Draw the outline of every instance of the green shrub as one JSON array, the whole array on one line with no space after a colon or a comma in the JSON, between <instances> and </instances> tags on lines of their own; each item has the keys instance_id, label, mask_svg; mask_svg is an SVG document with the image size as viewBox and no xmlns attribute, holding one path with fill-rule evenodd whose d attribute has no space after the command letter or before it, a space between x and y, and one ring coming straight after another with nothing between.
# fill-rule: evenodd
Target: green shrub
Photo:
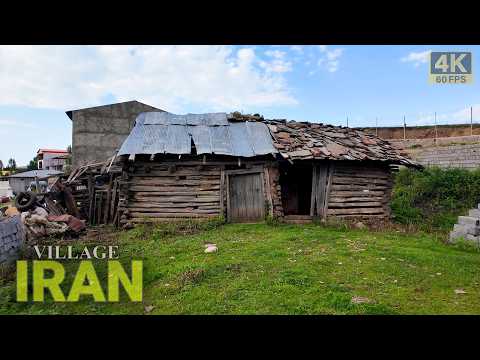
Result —
<instances>
[{"instance_id":1,"label":"green shrub","mask_svg":"<svg viewBox=\"0 0 480 360\"><path fill-rule=\"evenodd\" d=\"M426 230L450 230L456 222L458 215L464 215L471 208L475 208L480 200L480 170L471 171L463 169L442 169L433 167L422 170L402 169L396 174L391 206L394 217L397 222L405 224L414 224Z\"/></svg>"}]
</instances>

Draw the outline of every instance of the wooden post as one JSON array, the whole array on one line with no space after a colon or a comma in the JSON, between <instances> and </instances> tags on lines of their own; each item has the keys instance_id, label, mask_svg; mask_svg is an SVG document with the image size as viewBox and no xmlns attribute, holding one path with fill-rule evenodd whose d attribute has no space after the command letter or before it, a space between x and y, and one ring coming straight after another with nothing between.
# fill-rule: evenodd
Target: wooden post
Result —
<instances>
[{"instance_id":1,"label":"wooden post","mask_svg":"<svg viewBox=\"0 0 480 360\"><path fill-rule=\"evenodd\" d=\"M226 219L225 214L224 204L225 186L225 173L223 168L219 171L221 171L220 176L220 215L224 216Z\"/></svg>"},{"instance_id":2,"label":"wooden post","mask_svg":"<svg viewBox=\"0 0 480 360\"><path fill-rule=\"evenodd\" d=\"M404 127L404 141L406 138L406 125L405 116L403 117Z\"/></svg>"},{"instance_id":3,"label":"wooden post","mask_svg":"<svg viewBox=\"0 0 480 360\"><path fill-rule=\"evenodd\" d=\"M93 223L94 195L94 186L92 174L90 173L88 176L88 199L89 203L88 216L88 220L90 224L94 224Z\"/></svg>"},{"instance_id":4,"label":"wooden post","mask_svg":"<svg viewBox=\"0 0 480 360\"><path fill-rule=\"evenodd\" d=\"M473 136L473 108L471 105L470 109L470 113L471 129L471 136Z\"/></svg>"}]
</instances>

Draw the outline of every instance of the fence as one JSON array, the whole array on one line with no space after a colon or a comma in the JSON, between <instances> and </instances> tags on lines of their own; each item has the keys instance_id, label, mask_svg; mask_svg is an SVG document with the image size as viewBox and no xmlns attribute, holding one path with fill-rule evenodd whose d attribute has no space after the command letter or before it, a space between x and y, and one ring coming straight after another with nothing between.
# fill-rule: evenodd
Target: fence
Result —
<instances>
[{"instance_id":1,"label":"fence","mask_svg":"<svg viewBox=\"0 0 480 360\"><path fill-rule=\"evenodd\" d=\"M357 128L377 135L382 138L389 139L435 139L444 137L463 136L471 136L480 135L480 125L474 120L480 118L480 105L466 107L461 110L444 111L440 114L433 112L430 114L423 113L417 114L410 114L399 116L398 125L380 126L377 125L386 122L380 117L376 117L374 121L369 121L375 126L366 126ZM355 127L355 124L351 117L347 117L344 125ZM393 122L389 121L390 125Z\"/></svg>"}]
</instances>

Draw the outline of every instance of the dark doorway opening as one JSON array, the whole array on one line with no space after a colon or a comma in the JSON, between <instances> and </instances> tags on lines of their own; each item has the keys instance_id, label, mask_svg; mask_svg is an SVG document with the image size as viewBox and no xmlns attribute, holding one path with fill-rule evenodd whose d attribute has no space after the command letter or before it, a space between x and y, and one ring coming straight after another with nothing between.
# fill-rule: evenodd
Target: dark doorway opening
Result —
<instances>
[{"instance_id":1,"label":"dark doorway opening","mask_svg":"<svg viewBox=\"0 0 480 360\"><path fill-rule=\"evenodd\" d=\"M282 191L282 203L285 215L310 215L312 184L312 166L293 165L285 165L280 168L280 183Z\"/></svg>"}]
</instances>

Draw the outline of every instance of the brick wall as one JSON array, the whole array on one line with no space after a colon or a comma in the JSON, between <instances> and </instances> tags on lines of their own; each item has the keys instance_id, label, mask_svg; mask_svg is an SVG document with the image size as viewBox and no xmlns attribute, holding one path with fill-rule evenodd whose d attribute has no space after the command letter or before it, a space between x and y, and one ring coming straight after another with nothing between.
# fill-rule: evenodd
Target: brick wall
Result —
<instances>
[{"instance_id":1,"label":"brick wall","mask_svg":"<svg viewBox=\"0 0 480 360\"><path fill-rule=\"evenodd\" d=\"M22 245L24 241L24 235L23 226L21 222L20 216L13 216L15 217L0 218L0 265L7 263L11 261L15 260L19 250Z\"/></svg>"}]
</instances>

